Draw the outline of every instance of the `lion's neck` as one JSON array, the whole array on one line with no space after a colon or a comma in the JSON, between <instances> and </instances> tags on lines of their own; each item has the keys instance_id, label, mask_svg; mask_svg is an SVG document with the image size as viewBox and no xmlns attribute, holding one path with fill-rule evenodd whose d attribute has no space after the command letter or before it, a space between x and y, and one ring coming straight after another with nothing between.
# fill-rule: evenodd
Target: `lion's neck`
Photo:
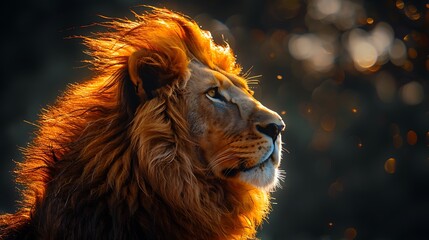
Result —
<instances>
[{"instance_id":1,"label":"lion's neck","mask_svg":"<svg viewBox=\"0 0 429 240\"><path fill-rule=\"evenodd\" d=\"M180 236L184 239L242 239L253 238L256 232L256 228L260 225L263 219L267 215L269 208L269 198L268 194L259 190L213 180L212 182L200 182L198 186L193 186L198 194L198 201L194 202L196 198L182 195L182 202L173 203L169 200L162 197L163 194L154 192L150 195L141 198L141 209L136 211L136 216L145 212L147 218L152 219L148 222L144 221L141 223L148 232L156 231L162 229L158 234L162 234L161 239L170 239ZM147 224L151 224L148 229Z\"/></svg>"}]
</instances>

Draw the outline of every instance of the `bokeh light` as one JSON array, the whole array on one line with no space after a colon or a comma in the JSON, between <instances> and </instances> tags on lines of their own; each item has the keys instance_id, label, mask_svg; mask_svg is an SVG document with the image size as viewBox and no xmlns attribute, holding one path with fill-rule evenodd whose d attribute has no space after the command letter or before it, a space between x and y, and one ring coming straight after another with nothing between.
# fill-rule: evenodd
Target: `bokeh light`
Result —
<instances>
[{"instance_id":1,"label":"bokeh light","mask_svg":"<svg viewBox=\"0 0 429 240\"><path fill-rule=\"evenodd\" d=\"M341 8L341 1L337 0L318 0L320 1L316 1L316 6L318 11L325 17L330 15L337 14Z\"/></svg>"},{"instance_id":2,"label":"bokeh light","mask_svg":"<svg viewBox=\"0 0 429 240\"><path fill-rule=\"evenodd\" d=\"M325 72L331 69L334 59L334 53L332 52L333 48L330 43L326 41L318 36L313 34L306 34L302 35L292 35L289 41L289 50L292 56L299 60L306 60L305 62L308 70L310 71Z\"/></svg>"},{"instance_id":3,"label":"bokeh light","mask_svg":"<svg viewBox=\"0 0 429 240\"><path fill-rule=\"evenodd\" d=\"M378 73L375 76L375 81L374 81L377 94L380 100L386 103L392 102L395 98L397 89L395 79L389 72L383 71Z\"/></svg>"},{"instance_id":4,"label":"bokeh light","mask_svg":"<svg viewBox=\"0 0 429 240\"><path fill-rule=\"evenodd\" d=\"M404 3L402 0L397 0L395 4L398 9L403 9L405 4Z\"/></svg>"},{"instance_id":5,"label":"bokeh light","mask_svg":"<svg viewBox=\"0 0 429 240\"><path fill-rule=\"evenodd\" d=\"M406 47L403 41L399 40L400 39L395 39L392 44L391 48L389 50L390 61L395 65L398 66L402 66L407 58L406 51Z\"/></svg>"},{"instance_id":6,"label":"bokeh light","mask_svg":"<svg viewBox=\"0 0 429 240\"><path fill-rule=\"evenodd\" d=\"M322 129L328 132L330 132L334 130L336 125L336 120L332 116L326 115L322 117L321 121L321 125Z\"/></svg>"},{"instance_id":7,"label":"bokeh light","mask_svg":"<svg viewBox=\"0 0 429 240\"><path fill-rule=\"evenodd\" d=\"M372 43L362 36L362 31L355 30L350 33L349 40L349 50L356 67L359 70L364 70L369 68L373 66L377 61L378 54L376 49Z\"/></svg>"},{"instance_id":8,"label":"bokeh light","mask_svg":"<svg viewBox=\"0 0 429 240\"><path fill-rule=\"evenodd\" d=\"M345 239L350 240L352 240L356 238L357 236L357 231L354 227L350 227L346 229L344 233L344 235Z\"/></svg>"},{"instance_id":9,"label":"bokeh light","mask_svg":"<svg viewBox=\"0 0 429 240\"><path fill-rule=\"evenodd\" d=\"M384 165L384 168L386 172L390 174L394 174L396 171L396 159L394 158L391 158L387 159Z\"/></svg>"},{"instance_id":10,"label":"bokeh light","mask_svg":"<svg viewBox=\"0 0 429 240\"><path fill-rule=\"evenodd\" d=\"M409 145L415 145L417 143L418 139L417 133L415 131L411 130L410 129L407 133L407 141Z\"/></svg>"},{"instance_id":11,"label":"bokeh light","mask_svg":"<svg viewBox=\"0 0 429 240\"><path fill-rule=\"evenodd\" d=\"M422 85L418 82L417 81L413 81L404 85L401 89L401 96L403 101L407 104L411 105L415 105L420 104L424 97L424 93Z\"/></svg>"},{"instance_id":12,"label":"bokeh light","mask_svg":"<svg viewBox=\"0 0 429 240\"><path fill-rule=\"evenodd\" d=\"M393 28L385 22L381 22L376 25L372 31L367 32L359 28L354 29L347 33L348 41L348 49L355 64L356 70L364 71L371 68L376 64L385 64L389 59L399 65L404 61L405 55L404 46L400 40L394 38Z\"/></svg>"}]
</instances>

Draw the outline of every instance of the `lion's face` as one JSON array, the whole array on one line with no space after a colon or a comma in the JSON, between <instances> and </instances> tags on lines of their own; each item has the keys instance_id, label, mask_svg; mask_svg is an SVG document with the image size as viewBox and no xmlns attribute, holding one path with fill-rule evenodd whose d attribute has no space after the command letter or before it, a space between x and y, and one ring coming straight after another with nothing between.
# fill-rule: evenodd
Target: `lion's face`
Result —
<instances>
[{"instance_id":1,"label":"lion's face","mask_svg":"<svg viewBox=\"0 0 429 240\"><path fill-rule=\"evenodd\" d=\"M239 77L220 70L212 70L194 61L189 64L191 76L187 84L188 118L192 134L199 144L201 151L201 156L216 177L233 181L240 181L261 188L269 189L276 185L278 174L281 156L281 138L280 133L284 128L284 123L279 115L261 104L252 96L252 92L248 87L246 81Z\"/></svg>"}]
</instances>

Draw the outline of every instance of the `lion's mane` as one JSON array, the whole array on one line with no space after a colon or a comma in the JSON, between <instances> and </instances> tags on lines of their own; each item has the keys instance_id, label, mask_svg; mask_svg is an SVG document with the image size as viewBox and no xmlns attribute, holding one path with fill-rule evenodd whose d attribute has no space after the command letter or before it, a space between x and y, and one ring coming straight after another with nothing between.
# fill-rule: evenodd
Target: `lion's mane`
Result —
<instances>
[{"instance_id":1,"label":"lion's mane","mask_svg":"<svg viewBox=\"0 0 429 240\"><path fill-rule=\"evenodd\" d=\"M269 194L256 188L215 178L196 154L198 146L192 140L185 114L183 94L178 87L189 73L187 66L191 59L195 59L209 67L215 67L237 75L241 71L229 47L214 44L208 32L202 31L195 22L184 16L164 9L153 9L151 13L136 16L136 20L112 19L100 25L110 30L90 37L82 37L89 48L90 61L96 74L91 80L70 86L55 104L42 112L34 140L23 151L25 159L17 168L17 182L23 186L22 199L18 213L0 216L0 238L7 239L221 239L241 239L254 238L257 227L266 215L269 208ZM161 78L170 84L158 90L157 95L166 97L155 97L142 103L142 97L136 95L136 88L132 83L128 69L130 55L142 49L153 54L142 61L151 68L143 70L152 77Z\"/></svg>"}]
</instances>

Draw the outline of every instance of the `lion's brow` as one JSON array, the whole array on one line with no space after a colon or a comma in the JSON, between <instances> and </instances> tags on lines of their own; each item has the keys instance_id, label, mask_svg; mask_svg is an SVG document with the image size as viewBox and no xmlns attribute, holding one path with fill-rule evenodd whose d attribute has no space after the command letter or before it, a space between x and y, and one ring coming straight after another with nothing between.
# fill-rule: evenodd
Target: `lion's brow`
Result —
<instances>
[{"instance_id":1,"label":"lion's brow","mask_svg":"<svg viewBox=\"0 0 429 240\"><path fill-rule=\"evenodd\" d=\"M234 85L240 88L241 89L248 89L247 82L243 79L238 76L235 75L221 70L215 72L219 73L221 77L222 75L223 80L218 77L217 78L221 83L225 81L225 79L227 79Z\"/></svg>"}]
</instances>

